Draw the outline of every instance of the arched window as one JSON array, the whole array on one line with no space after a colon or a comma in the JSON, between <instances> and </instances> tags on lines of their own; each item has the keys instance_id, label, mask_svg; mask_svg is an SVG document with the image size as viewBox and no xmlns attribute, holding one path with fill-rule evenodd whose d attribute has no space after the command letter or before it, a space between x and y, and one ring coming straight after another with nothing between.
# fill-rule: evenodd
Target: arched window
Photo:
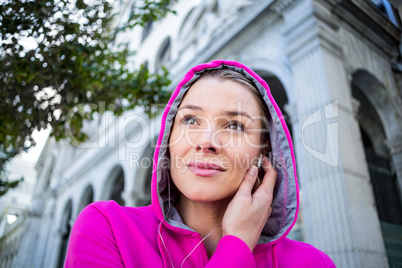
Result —
<instances>
[{"instance_id":1,"label":"arched window","mask_svg":"<svg viewBox=\"0 0 402 268\"><path fill-rule=\"evenodd\" d=\"M193 12L197 9L194 7L188 12L182 23L182 24L179 29L178 36L179 41L181 42L186 38L188 38L188 35L192 32L190 31L194 28L194 24L193 19L195 12Z\"/></svg>"},{"instance_id":2,"label":"arched window","mask_svg":"<svg viewBox=\"0 0 402 268\"><path fill-rule=\"evenodd\" d=\"M125 203L122 197L122 193L124 190L124 176L122 171L116 179L115 183L115 187L112 188L111 196L110 199L115 201L119 204L123 206Z\"/></svg>"},{"instance_id":3,"label":"arched window","mask_svg":"<svg viewBox=\"0 0 402 268\"><path fill-rule=\"evenodd\" d=\"M157 55L155 63L155 72L157 72L164 66L169 62L171 54L171 41L170 37L167 37L163 42L157 54Z\"/></svg>"},{"instance_id":4,"label":"arched window","mask_svg":"<svg viewBox=\"0 0 402 268\"><path fill-rule=\"evenodd\" d=\"M402 247L394 245L402 245L402 240L400 235L402 232L402 207L400 201L399 185L397 179L397 175L392 165L392 156L386 146L387 132L390 128L390 124L398 125L397 120L391 117L397 113L393 110L391 102L385 92L387 92L384 85L371 74L364 70L358 70L352 76L352 95L358 104L357 117L359 123L363 146L365 154L375 200L386 251L390 267L393 267L399 263L399 259L396 256L402 255Z\"/></svg>"},{"instance_id":5,"label":"arched window","mask_svg":"<svg viewBox=\"0 0 402 268\"><path fill-rule=\"evenodd\" d=\"M270 89L271 93L280 109L282 113L291 135L292 137L292 127L289 116L284 108L287 103L288 105L288 99L286 91L283 85L279 79L275 76L265 71L256 71L267 83Z\"/></svg>"},{"instance_id":6,"label":"arched window","mask_svg":"<svg viewBox=\"0 0 402 268\"><path fill-rule=\"evenodd\" d=\"M152 30L153 26L153 21L151 20L145 24L143 28L141 40L141 43L145 41L144 40L148 37Z\"/></svg>"},{"instance_id":7,"label":"arched window","mask_svg":"<svg viewBox=\"0 0 402 268\"><path fill-rule=\"evenodd\" d=\"M90 185L88 185L85 190L82 196L78 209L78 213L82 211L85 207L94 201L93 199L94 197L93 187Z\"/></svg>"},{"instance_id":8,"label":"arched window","mask_svg":"<svg viewBox=\"0 0 402 268\"><path fill-rule=\"evenodd\" d=\"M117 202L118 204L123 206L125 203L122 196L124 189L125 182L124 181L124 174L123 170L121 166L116 166L110 173L108 178L104 186L102 197L103 200L113 200Z\"/></svg>"},{"instance_id":9,"label":"arched window","mask_svg":"<svg viewBox=\"0 0 402 268\"><path fill-rule=\"evenodd\" d=\"M134 198L136 206L146 206L151 204L151 186L152 176L153 158L155 147L152 145L156 143L155 139L154 142L150 142L147 146L144 152L141 157L135 176L134 194Z\"/></svg>"},{"instance_id":10,"label":"arched window","mask_svg":"<svg viewBox=\"0 0 402 268\"><path fill-rule=\"evenodd\" d=\"M61 221L59 230L60 240L59 253L58 264L57 266L61 268L64 266L64 263L66 255L71 229L70 223L72 214L72 203L71 198L67 203L65 207L63 216Z\"/></svg>"},{"instance_id":11,"label":"arched window","mask_svg":"<svg viewBox=\"0 0 402 268\"><path fill-rule=\"evenodd\" d=\"M402 224L402 211L399 199L398 186L395 173L391 166L390 160L386 152L385 142L386 138L382 123L375 109L358 86L352 85L352 96L359 101L359 105L358 116L361 134L372 185L378 213L380 221Z\"/></svg>"}]
</instances>

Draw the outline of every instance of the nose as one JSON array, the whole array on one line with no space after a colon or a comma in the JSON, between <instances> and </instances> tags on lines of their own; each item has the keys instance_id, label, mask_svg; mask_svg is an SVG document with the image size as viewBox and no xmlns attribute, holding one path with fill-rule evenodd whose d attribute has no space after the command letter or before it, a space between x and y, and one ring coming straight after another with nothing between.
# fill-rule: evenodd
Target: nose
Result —
<instances>
[{"instance_id":1,"label":"nose","mask_svg":"<svg viewBox=\"0 0 402 268\"><path fill-rule=\"evenodd\" d=\"M216 139L216 135L213 135L214 131L214 127L210 129L201 131L193 136L193 142L196 152L201 153L211 153L216 154L220 153L221 149L219 145L219 141Z\"/></svg>"},{"instance_id":2,"label":"nose","mask_svg":"<svg viewBox=\"0 0 402 268\"><path fill-rule=\"evenodd\" d=\"M220 150L219 150L218 146L215 146L210 143L205 143L207 144L197 144L195 148L197 152L208 153L212 153L216 154L219 153Z\"/></svg>"}]
</instances>

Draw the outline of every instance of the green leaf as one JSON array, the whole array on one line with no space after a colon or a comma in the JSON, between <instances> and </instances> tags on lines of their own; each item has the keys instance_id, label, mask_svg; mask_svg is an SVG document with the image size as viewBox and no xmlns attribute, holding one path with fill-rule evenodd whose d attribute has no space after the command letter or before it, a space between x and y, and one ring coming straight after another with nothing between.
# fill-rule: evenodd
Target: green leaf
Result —
<instances>
[{"instance_id":1,"label":"green leaf","mask_svg":"<svg viewBox=\"0 0 402 268\"><path fill-rule=\"evenodd\" d=\"M151 118L152 114L151 106L157 102L166 104L169 94L161 89L169 85L168 73L165 69L162 75L152 74L143 66L137 70L129 69L130 57L135 53L128 49L127 45L117 46L112 44L121 29L117 30L111 28L114 19L113 8L110 2L105 0L86 0L68 1L28 0L17 0L13 1L0 1L0 15L1 19L0 38L3 42L0 48L0 97L2 101L0 105L0 123L2 130L0 137L0 186L0 194L17 185L17 182L8 181L5 166L16 154L27 149L26 142L32 142L32 132L36 129L44 129L51 125L53 135L58 140L66 138L66 131L70 131L78 141L84 141L87 137L82 131L83 121L93 118L95 113L103 113L98 108L76 113L71 112L80 105L105 103L106 110L110 109L114 114L119 115L130 109L142 107ZM149 21L159 19L173 12L169 0L147 1L134 1L135 5L129 22L123 29L129 29L136 25L143 25ZM35 49L21 53L24 48L17 43L23 37L33 38L39 42ZM116 106L122 99L126 99L129 104Z\"/></svg>"}]
</instances>

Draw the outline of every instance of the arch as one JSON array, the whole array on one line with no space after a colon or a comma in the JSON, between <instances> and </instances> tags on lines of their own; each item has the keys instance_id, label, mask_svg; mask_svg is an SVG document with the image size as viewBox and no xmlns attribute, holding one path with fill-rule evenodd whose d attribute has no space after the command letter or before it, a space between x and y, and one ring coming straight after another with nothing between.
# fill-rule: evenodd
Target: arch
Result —
<instances>
[{"instance_id":1,"label":"arch","mask_svg":"<svg viewBox=\"0 0 402 268\"><path fill-rule=\"evenodd\" d=\"M145 25L143 27L141 38L141 43L143 43L148 36L149 36L152 31L153 27L153 21L152 18L149 22L145 23Z\"/></svg>"},{"instance_id":2,"label":"arch","mask_svg":"<svg viewBox=\"0 0 402 268\"><path fill-rule=\"evenodd\" d=\"M197 8L198 7L194 7L190 9L190 10L186 15L183 20L179 28L177 36L179 41L180 41L185 38L186 38L187 34L193 29L194 23L192 20L195 13L195 11Z\"/></svg>"},{"instance_id":3,"label":"arch","mask_svg":"<svg viewBox=\"0 0 402 268\"><path fill-rule=\"evenodd\" d=\"M123 199L122 194L124 190L124 184L125 186L124 178L125 178L123 169L120 165L116 165L109 174L103 189L101 199L104 200L113 200L117 202L119 204L123 206L126 203Z\"/></svg>"},{"instance_id":4,"label":"arch","mask_svg":"<svg viewBox=\"0 0 402 268\"><path fill-rule=\"evenodd\" d=\"M59 226L59 230L58 230L60 238L59 249L58 259L58 263L57 267L63 267L66 255L68 244L69 239L71 231L71 227L72 207L72 201L73 200L69 199L66 204L63 211L64 212L61 218L61 220Z\"/></svg>"},{"instance_id":5,"label":"arch","mask_svg":"<svg viewBox=\"0 0 402 268\"><path fill-rule=\"evenodd\" d=\"M185 40L193 41L194 38L196 38L197 32L195 29L200 26L201 21L206 18L202 18L208 13L212 13L217 14L218 12L218 5L217 1L211 0L213 1L203 1L198 5L193 7L188 11L181 24L178 31L177 38L178 42L183 44L187 44L189 42Z\"/></svg>"},{"instance_id":6,"label":"arch","mask_svg":"<svg viewBox=\"0 0 402 268\"><path fill-rule=\"evenodd\" d=\"M88 205L94 201L94 192L93 188L91 184L89 184L85 189L82 195L81 196L80 202L78 206L77 214L78 214Z\"/></svg>"},{"instance_id":7,"label":"arch","mask_svg":"<svg viewBox=\"0 0 402 268\"><path fill-rule=\"evenodd\" d=\"M209 30L208 23L215 25L219 25L218 21L215 23L211 19L211 17L207 18L204 16L207 15L208 17L208 7L211 12L215 7L216 10L216 3L215 5L209 1L205 1L196 6L192 7L186 15L181 24L177 34L177 46L176 51L186 58L192 57L191 55L195 53L199 50L201 46L205 46L209 39L212 29Z\"/></svg>"},{"instance_id":8,"label":"arch","mask_svg":"<svg viewBox=\"0 0 402 268\"><path fill-rule=\"evenodd\" d=\"M373 95L379 98L386 103L388 99L384 92L385 88L373 76L367 72L360 70L353 75L352 86L352 97L359 102L359 107L357 113L357 118L359 123L363 146L369 171L378 213L381 221L398 223L402 224L402 211L399 200L400 200L395 172L392 168L392 160L387 151L386 145L386 131L384 121L378 112L386 107L378 107L384 105L377 103L374 106L369 97ZM389 109L387 113L392 113Z\"/></svg>"},{"instance_id":9,"label":"arch","mask_svg":"<svg viewBox=\"0 0 402 268\"><path fill-rule=\"evenodd\" d=\"M269 86L271 93L282 112L284 118L289 129L291 136L292 134L292 126L287 113L285 109L285 104L286 106L289 102L288 97L285 89L281 81L275 75L268 71L264 70L255 69L255 71L260 77L266 81Z\"/></svg>"},{"instance_id":10,"label":"arch","mask_svg":"<svg viewBox=\"0 0 402 268\"><path fill-rule=\"evenodd\" d=\"M281 83L286 93L289 103L295 103L298 101L294 99L294 94L292 94L291 90L294 86L290 68L289 66L284 64L285 54L277 56L276 62L265 58L258 57L260 58L246 57L242 58L241 61L259 74L276 77ZM278 65L278 62L283 63Z\"/></svg>"},{"instance_id":11,"label":"arch","mask_svg":"<svg viewBox=\"0 0 402 268\"><path fill-rule=\"evenodd\" d=\"M367 136L364 137L363 142L366 141L366 145L365 148L375 153L384 157L387 157L387 154L385 144L386 137L383 124L375 108L371 104L364 93L359 89L356 85L352 84L352 97L357 101L359 106L357 114L359 124L361 128Z\"/></svg>"},{"instance_id":12,"label":"arch","mask_svg":"<svg viewBox=\"0 0 402 268\"><path fill-rule=\"evenodd\" d=\"M144 151L141 156L138 164L138 168L136 170L134 186L133 197L136 206L145 206L151 204L151 186L152 176L153 158L155 147L151 145L156 144L157 137L156 135L147 145Z\"/></svg>"},{"instance_id":13,"label":"arch","mask_svg":"<svg viewBox=\"0 0 402 268\"><path fill-rule=\"evenodd\" d=\"M373 75L367 71L363 69L357 69L352 75L352 86L361 90L371 105L375 108L378 115L384 128L385 133L387 138L395 137L401 134L402 126L402 118L401 109L398 109L395 105L387 91L386 87Z\"/></svg>"},{"instance_id":14,"label":"arch","mask_svg":"<svg viewBox=\"0 0 402 268\"><path fill-rule=\"evenodd\" d=\"M351 81L352 94L359 94L359 89L367 101L363 100L363 103L366 103L372 107L371 110L375 110L383 129L385 140L381 140L381 143L387 144L386 154L389 158L391 167L396 170L397 184L399 190L400 202L402 206L402 168L401 170L402 162L402 154L400 149L401 147L399 143L402 139L402 110L394 100L393 100L391 95L386 88L374 75L363 69L357 69L352 75L352 83ZM376 139L373 139L373 146L377 149L376 143L377 145ZM369 133L373 131L366 129Z\"/></svg>"},{"instance_id":15,"label":"arch","mask_svg":"<svg viewBox=\"0 0 402 268\"><path fill-rule=\"evenodd\" d=\"M155 72L157 72L164 66L168 63L171 57L171 39L170 37L166 37L162 43L157 53L156 59L155 62Z\"/></svg>"},{"instance_id":16,"label":"arch","mask_svg":"<svg viewBox=\"0 0 402 268\"><path fill-rule=\"evenodd\" d=\"M400 202L401 198L398 188L397 174L392 167L393 156L390 154L385 146L388 135L392 135L394 130L389 128L390 121L395 115L396 111L393 111L393 106L385 87L372 75L366 71L362 70L358 70L352 76L352 96L358 103L357 118L359 123L362 140L372 187L382 231L387 256L391 266L394 264L393 254L402 254L402 247L395 247L396 244L401 244L402 240L397 238L398 234L402 233L402 207ZM394 123L398 128L398 121L395 119Z\"/></svg>"}]
</instances>

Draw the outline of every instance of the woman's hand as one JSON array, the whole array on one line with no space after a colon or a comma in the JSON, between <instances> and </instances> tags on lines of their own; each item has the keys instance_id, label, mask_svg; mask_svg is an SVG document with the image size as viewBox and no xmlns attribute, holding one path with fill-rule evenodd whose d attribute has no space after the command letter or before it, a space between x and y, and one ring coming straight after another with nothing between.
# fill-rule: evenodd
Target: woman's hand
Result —
<instances>
[{"instance_id":1,"label":"woman's hand","mask_svg":"<svg viewBox=\"0 0 402 268\"><path fill-rule=\"evenodd\" d=\"M249 247L252 252L257 244L259 237L266 222L271 213L272 209L271 205L273 198L273 192L277 177L277 173L268 158L264 156L262 164L265 174L262 183L252 195L252 190L256 180L258 172L258 168L254 165L249 168L237 192L232 200L229 204L224 215L222 223L222 235L233 235L243 240Z\"/></svg>"}]
</instances>

